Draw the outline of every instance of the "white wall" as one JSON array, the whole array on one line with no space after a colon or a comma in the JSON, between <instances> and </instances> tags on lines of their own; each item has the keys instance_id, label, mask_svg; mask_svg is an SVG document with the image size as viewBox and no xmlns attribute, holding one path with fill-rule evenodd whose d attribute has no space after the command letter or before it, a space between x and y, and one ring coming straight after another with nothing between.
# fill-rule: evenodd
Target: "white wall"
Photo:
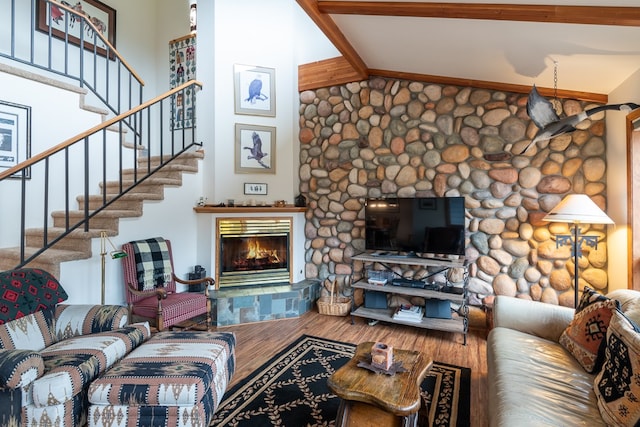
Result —
<instances>
[{"instance_id":1,"label":"white wall","mask_svg":"<svg viewBox=\"0 0 640 427\"><path fill-rule=\"evenodd\" d=\"M607 161L607 213L615 221L615 226L609 226L608 249L609 249L608 266L609 290L628 288L628 246L627 242L628 234L627 199L627 150L626 117L624 113L612 111L607 113L606 121ZM621 85L609 94L609 103L635 102L640 104L640 70L631 76Z\"/></svg>"},{"instance_id":2,"label":"white wall","mask_svg":"<svg viewBox=\"0 0 640 427\"><path fill-rule=\"evenodd\" d=\"M193 207L200 196L206 196L210 203L218 203L232 197L241 201L250 198L267 203L282 199L291 204L298 193L299 181L297 64L336 56L337 52L296 3L285 0L244 0L240 1L201 1L198 5L197 66L196 78L203 83L203 89L198 96L198 138L203 142L206 156L200 163L200 174L183 176L183 186L178 189L166 188L164 202L145 202L143 219L121 219L119 235L111 239L117 248L126 241L161 235L172 240L177 274L183 277L197 264L201 264L213 275L212 265L211 215L194 214ZM168 41L188 34L188 1L164 0L103 0L117 11L116 48L145 83L144 101L152 98L169 89ZM234 114L233 67L235 63L256 65L275 69L276 117L266 117ZM276 174L236 174L234 170L234 123L242 123L276 127ZM69 302L98 302L100 297L100 272L99 239L94 239L92 259L65 263L61 267L61 280L71 296ZM120 263L106 257L107 303L123 303L124 294L120 286L122 274ZM263 182L268 184L268 196L243 196L244 182ZM295 247L302 248L305 240L303 229L295 233ZM300 265L295 265L296 280L300 279ZM88 127L77 121L79 128L73 135ZM248 10L254 18L247 20ZM77 114L64 108L66 114Z\"/></svg>"}]
</instances>

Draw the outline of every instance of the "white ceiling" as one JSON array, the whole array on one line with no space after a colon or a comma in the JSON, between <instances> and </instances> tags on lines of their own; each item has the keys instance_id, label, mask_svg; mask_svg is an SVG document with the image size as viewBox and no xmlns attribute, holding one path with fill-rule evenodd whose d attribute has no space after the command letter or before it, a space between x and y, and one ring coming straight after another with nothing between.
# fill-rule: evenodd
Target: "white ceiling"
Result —
<instances>
[{"instance_id":1,"label":"white ceiling","mask_svg":"<svg viewBox=\"0 0 640 427\"><path fill-rule=\"evenodd\" d=\"M557 87L566 90L608 94L640 68L640 26L616 26L470 19L409 17L342 14L329 15L369 69L376 69L522 85L536 85L550 88L554 87L554 61L557 65ZM637 14L640 0L583 0L565 1L503 0L501 4L530 4L634 7ZM476 0L467 0L466 3L488 3ZM342 0L343 4L357 0ZM388 0L384 3L400 3Z\"/></svg>"}]
</instances>

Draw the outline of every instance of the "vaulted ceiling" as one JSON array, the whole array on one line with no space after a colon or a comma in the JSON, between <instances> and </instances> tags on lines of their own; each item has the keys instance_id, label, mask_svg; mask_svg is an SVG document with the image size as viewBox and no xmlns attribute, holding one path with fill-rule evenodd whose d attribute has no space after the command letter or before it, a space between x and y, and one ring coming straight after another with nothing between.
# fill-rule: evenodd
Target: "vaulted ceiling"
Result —
<instances>
[{"instance_id":1,"label":"vaulted ceiling","mask_svg":"<svg viewBox=\"0 0 640 427\"><path fill-rule=\"evenodd\" d=\"M552 6L549 0L506 0L499 4L471 0L466 3L452 1L442 2L412 1L296 0L343 56L301 66L299 76L299 89L364 79L376 75L427 81L438 83L476 86L527 93L535 83L543 94L605 102L609 94L640 68L640 9L638 0L556 0Z\"/></svg>"}]
</instances>

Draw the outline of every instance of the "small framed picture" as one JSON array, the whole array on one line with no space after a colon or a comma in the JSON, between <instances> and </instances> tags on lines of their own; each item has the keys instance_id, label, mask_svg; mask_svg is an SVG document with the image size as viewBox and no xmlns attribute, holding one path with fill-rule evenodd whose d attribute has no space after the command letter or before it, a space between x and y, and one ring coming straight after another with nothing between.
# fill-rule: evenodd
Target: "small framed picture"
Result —
<instances>
[{"instance_id":1,"label":"small framed picture","mask_svg":"<svg viewBox=\"0 0 640 427\"><path fill-rule=\"evenodd\" d=\"M9 169L25 161L31 157L31 107L4 101L0 101L0 173L5 169ZM19 179L23 178L27 179L31 179L31 167L27 167L22 172L18 172L8 177Z\"/></svg>"},{"instance_id":2,"label":"small framed picture","mask_svg":"<svg viewBox=\"0 0 640 427\"><path fill-rule=\"evenodd\" d=\"M266 183L244 183L244 194L247 195L267 195L267 188L268 188Z\"/></svg>"},{"instance_id":3,"label":"small framed picture","mask_svg":"<svg viewBox=\"0 0 640 427\"><path fill-rule=\"evenodd\" d=\"M276 128L272 127L243 124L235 124L235 173L252 173L275 174L276 160Z\"/></svg>"},{"instance_id":4,"label":"small framed picture","mask_svg":"<svg viewBox=\"0 0 640 427\"><path fill-rule=\"evenodd\" d=\"M235 114L243 114L275 117L276 113L275 108L275 70L271 68L260 67L256 66L235 64L234 69Z\"/></svg>"}]
</instances>

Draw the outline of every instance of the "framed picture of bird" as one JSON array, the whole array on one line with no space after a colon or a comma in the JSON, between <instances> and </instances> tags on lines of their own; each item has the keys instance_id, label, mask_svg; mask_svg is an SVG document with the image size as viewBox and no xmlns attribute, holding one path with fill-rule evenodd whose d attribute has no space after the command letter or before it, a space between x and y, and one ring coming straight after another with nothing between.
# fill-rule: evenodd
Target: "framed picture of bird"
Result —
<instances>
[{"instance_id":1,"label":"framed picture of bird","mask_svg":"<svg viewBox=\"0 0 640 427\"><path fill-rule=\"evenodd\" d=\"M271 127L236 123L235 128L235 173L250 173L275 174L276 170L276 158L275 154L276 140L276 127Z\"/></svg>"},{"instance_id":2,"label":"framed picture of bird","mask_svg":"<svg viewBox=\"0 0 640 427\"><path fill-rule=\"evenodd\" d=\"M235 114L242 114L275 117L276 113L275 102L275 69L249 65L234 64L234 84Z\"/></svg>"}]
</instances>

